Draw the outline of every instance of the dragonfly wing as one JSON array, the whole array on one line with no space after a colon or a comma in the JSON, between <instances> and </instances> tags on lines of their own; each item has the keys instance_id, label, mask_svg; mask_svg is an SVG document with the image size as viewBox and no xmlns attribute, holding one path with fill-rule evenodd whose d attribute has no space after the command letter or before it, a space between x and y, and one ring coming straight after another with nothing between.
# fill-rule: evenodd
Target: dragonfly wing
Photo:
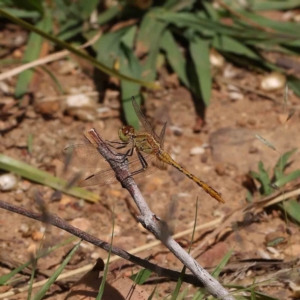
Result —
<instances>
[{"instance_id":1,"label":"dragonfly wing","mask_svg":"<svg viewBox=\"0 0 300 300\"><path fill-rule=\"evenodd\" d=\"M140 108L140 107L134 98L133 96L132 98L132 104L134 108L136 114L139 120L142 124L146 131L152 135L157 141L159 141L159 137L158 137L153 128L147 120Z\"/></svg>"},{"instance_id":2,"label":"dragonfly wing","mask_svg":"<svg viewBox=\"0 0 300 300\"><path fill-rule=\"evenodd\" d=\"M82 168L102 168L106 169L110 166L105 159L100 154L97 149L97 144L75 144L65 148L58 156L59 160L63 162L65 165L69 165L76 166ZM133 146L129 145L121 149L123 154L124 153Z\"/></svg>"},{"instance_id":3,"label":"dragonfly wing","mask_svg":"<svg viewBox=\"0 0 300 300\"><path fill-rule=\"evenodd\" d=\"M167 164L162 161L158 158L156 158L155 163L154 163L157 168L161 170L166 170L167 168Z\"/></svg>"},{"instance_id":4,"label":"dragonfly wing","mask_svg":"<svg viewBox=\"0 0 300 300\"><path fill-rule=\"evenodd\" d=\"M81 187L88 186L100 185L104 185L113 183L117 181L115 173L112 169L106 169L108 170L101 171L92 175L91 175L79 183L80 188ZM148 167L144 170L143 169L142 164L138 157L128 157L129 161L129 167L130 173L138 173L134 175L135 178L139 178L144 177L154 172L155 172L156 168L151 164L151 162L155 157L155 156L148 154L150 155L145 155L143 156L147 162L148 163Z\"/></svg>"},{"instance_id":5,"label":"dragonfly wing","mask_svg":"<svg viewBox=\"0 0 300 300\"><path fill-rule=\"evenodd\" d=\"M162 149L164 148L164 140L165 134L167 123L168 122L165 122L159 136L159 142Z\"/></svg>"},{"instance_id":6,"label":"dragonfly wing","mask_svg":"<svg viewBox=\"0 0 300 300\"><path fill-rule=\"evenodd\" d=\"M108 169L91 175L86 178L80 182L79 182L78 186L81 187L93 186L97 185L101 186L102 185L110 184L116 182L117 182L117 177L116 179L115 173L113 169Z\"/></svg>"}]
</instances>

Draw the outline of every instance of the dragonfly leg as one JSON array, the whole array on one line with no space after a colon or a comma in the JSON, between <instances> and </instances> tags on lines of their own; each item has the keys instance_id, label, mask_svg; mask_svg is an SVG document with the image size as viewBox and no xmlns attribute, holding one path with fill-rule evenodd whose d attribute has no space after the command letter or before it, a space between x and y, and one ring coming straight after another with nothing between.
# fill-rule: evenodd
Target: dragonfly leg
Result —
<instances>
[{"instance_id":1,"label":"dragonfly leg","mask_svg":"<svg viewBox=\"0 0 300 300\"><path fill-rule=\"evenodd\" d=\"M115 149L120 149L125 148L128 144L128 143L116 141L110 141L106 140L106 143L110 146ZM116 144L120 146L113 145Z\"/></svg>"},{"instance_id":2,"label":"dragonfly leg","mask_svg":"<svg viewBox=\"0 0 300 300\"><path fill-rule=\"evenodd\" d=\"M141 163L141 168L131 173L131 176L134 176L140 173L145 171L148 167L148 163L147 162L143 156L138 150L137 153L139 159Z\"/></svg>"}]
</instances>

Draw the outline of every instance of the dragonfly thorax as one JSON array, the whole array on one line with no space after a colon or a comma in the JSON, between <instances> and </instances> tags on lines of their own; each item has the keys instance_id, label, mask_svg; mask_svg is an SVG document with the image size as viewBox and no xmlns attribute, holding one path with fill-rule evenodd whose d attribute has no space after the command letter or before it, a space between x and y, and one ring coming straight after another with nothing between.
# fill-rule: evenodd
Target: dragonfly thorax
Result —
<instances>
[{"instance_id":1,"label":"dragonfly thorax","mask_svg":"<svg viewBox=\"0 0 300 300\"><path fill-rule=\"evenodd\" d=\"M118 134L121 141L125 142L129 142L135 134L135 130L133 126L129 125L125 125L127 126L122 126L119 130Z\"/></svg>"}]
</instances>

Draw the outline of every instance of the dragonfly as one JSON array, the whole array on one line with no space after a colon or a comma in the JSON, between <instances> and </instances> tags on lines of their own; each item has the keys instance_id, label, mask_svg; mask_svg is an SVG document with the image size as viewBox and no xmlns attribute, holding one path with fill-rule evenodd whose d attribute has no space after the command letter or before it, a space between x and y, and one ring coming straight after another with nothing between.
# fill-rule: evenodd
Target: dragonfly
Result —
<instances>
[{"instance_id":1,"label":"dragonfly","mask_svg":"<svg viewBox=\"0 0 300 300\"><path fill-rule=\"evenodd\" d=\"M154 171L155 167L150 162L155 159L155 166L159 169L166 169L166 165L170 165L185 175L199 186L212 197L221 203L225 202L220 194L209 185L191 173L176 162L169 153L164 150L164 140L167 122L166 122L158 136L146 118L134 97L132 97L132 104L136 114L145 131L140 133L135 130L133 126L129 125L122 126L118 131L119 141L108 141L108 145L118 150L123 149L125 157L129 159L129 165L131 176L145 176ZM103 163L95 145L90 144L88 145L72 145L64 149L60 157L61 161L66 161L69 152L71 154L71 164L80 166L85 165L88 167L103 167ZM107 169L99 172L88 177L79 183L79 186L87 186L108 184L116 181L115 175L113 169Z\"/></svg>"}]
</instances>

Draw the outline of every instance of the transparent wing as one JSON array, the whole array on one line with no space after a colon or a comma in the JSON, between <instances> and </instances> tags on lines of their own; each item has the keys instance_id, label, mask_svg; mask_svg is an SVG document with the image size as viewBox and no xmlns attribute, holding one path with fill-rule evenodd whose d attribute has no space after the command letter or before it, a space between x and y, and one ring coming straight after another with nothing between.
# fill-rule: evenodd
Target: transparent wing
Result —
<instances>
[{"instance_id":1,"label":"transparent wing","mask_svg":"<svg viewBox=\"0 0 300 300\"><path fill-rule=\"evenodd\" d=\"M113 169L107 169L94 174L88 177L79 183L79 186L82 187L86 186L103 185L110 184L117 181L115 173ZM143 170L142 170L142 166L141 161L136 157L133 159L134 158L128 157L129 161L130 159L129 165L129 169L131 173L133 173L137 171L142 171L137 174L133 176L135 177L133 178L140 178L148 175L154 172L155 172L156 168L151 163L155 156L150 154L148 155L143 155L143 156L146 160L148 164L148 165L147 169Z\"/></svg>"},{"instance_id":2,"label":"transparent wing","mask_svg":"<svg viewBox=\"0 0 300 300\"><path fill-rule=\"evenodd\" d=\"M159 141L159 138L155 132L153 128L147 120L143 113L142 112L139 105L138 104L134 98L133 96L132 99L132 104L134 108L136 114L139 120L142 124L146 131L152 135L156 140L157 141Z\"/></svg>"},{"instance_id":3,"label":"transparent wing","mask_svg":"<svg viewBox=\"0 0 300 300\"><path fill-rule=\"evenodd\" d=\"M165 122L163 127L160 133L159 138L159 142L162 149L164 148L164 140L165 134L167 123L168 122Z\"/></svg>"},{"instance_id":4,"label":"transparent wing","mask_svg":"<svg viewBox=\"0 0 300 300\"><path fill-rule=\"evenodd\" d=\"M70 165L82 168L108 168L108 164L98 151L97 148L97 144L75 144L67 147L60 153L58 157L60 161L62 161L66 166ZM129 144L123 148L118 150L115 149L113 150L122 153L127 153L125 152L133 146ZM119 140L115 142L120 143ZM117 145L119 144L114 144Z\"/></svg>"}]
</instances>

